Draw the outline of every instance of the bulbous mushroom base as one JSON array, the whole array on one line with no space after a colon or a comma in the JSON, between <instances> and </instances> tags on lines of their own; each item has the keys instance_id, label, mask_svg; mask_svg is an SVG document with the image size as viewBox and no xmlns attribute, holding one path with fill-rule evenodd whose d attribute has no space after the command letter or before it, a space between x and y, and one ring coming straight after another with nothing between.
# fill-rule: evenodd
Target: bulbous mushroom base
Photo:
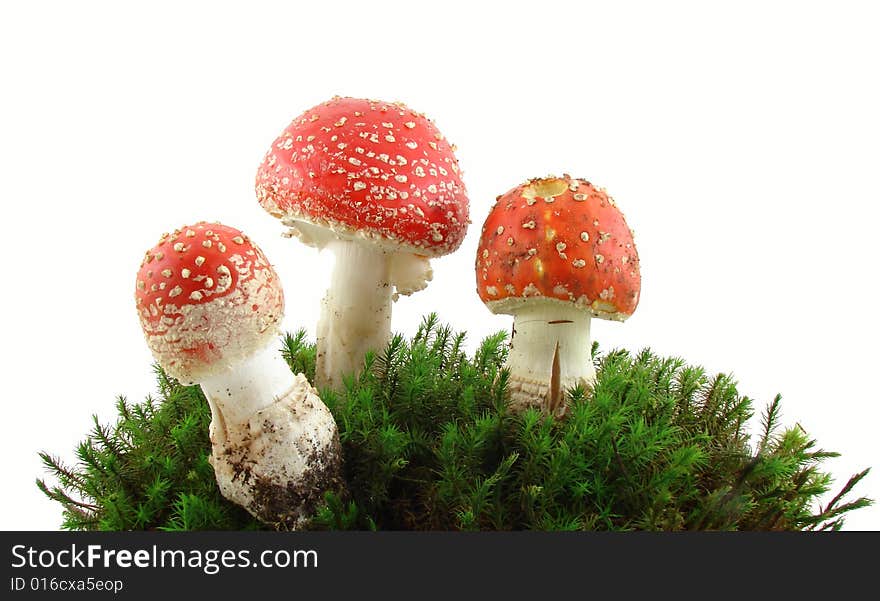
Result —
<instances>
[{"instance_id":1,"label":"bulbous mushroom base","mask_svg":"<svg viewBox=\"0 0 880 601\"><path fill-rule=\"evenodd\" d=\"M577 386L586 388L593 385L593 379L579 378L561 382L559 395L555 395L550 381L537 380L511 374L507 388L509 393L508 408L512 413L521 413L532 408L536 409L547 415L562 419L568 412L567 391Z\"/></svg>"},{"instance_id":2,"label":"bulbous mushroom base","mask_svg":"<svg viewBox=\"0 0 880 601\"><path fill-rule=\"evenodd\" d=\"M342 457L336 424L332 416L303 375L298 374L290 391L272 404L253 413L244 423L231 427L227 422L225 441L215 435L216 424L212 420L211 437L213 445L211 461L220 490L224 497L242 506L257 519L281 529L294 530L302 527L313 514L322 501L326 491L340 491L344 486L341 475Z\"/></svg>"}]
</instances>

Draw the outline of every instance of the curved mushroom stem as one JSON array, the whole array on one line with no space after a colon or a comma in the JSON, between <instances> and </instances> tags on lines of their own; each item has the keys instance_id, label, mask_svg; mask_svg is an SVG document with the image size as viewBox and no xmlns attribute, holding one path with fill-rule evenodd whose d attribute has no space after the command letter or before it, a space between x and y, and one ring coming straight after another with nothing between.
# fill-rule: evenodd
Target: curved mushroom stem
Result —
<instances>
[{"instance_id":1,"label":"curved mushroom stem","mask_svg":"<svg viewBox=\"0 0 880 601\"><path fill-rule=\"evenodd\" d=\"M533 307L519 309L515 314L512 343L506 366L510 371L510 407L515 411L522 411L529 407L537 407L550 414L561 415L565 409L565 392L576 385L591 386L595 380L595 370L592 363L590 336L590 315L581 309L554 302L546 302Z\"/></svg>"},{"instance_id":2,"label":"curved mushroom stem","mask_svg":"<svg viewBox=\"0 0 880 601\"><path fill-rule=\"evenodd\" d=\"M335 261L330 286L323 301L321 315L317 327L316 388L343 389L343 375L360 373L366 351L382 351L390 338L391 308L393 289L391 278L391 253L356 240L335 239L324 246L334 251Z\"/></svg>"},{"instance_id":3,"label":"curved mushroom stem","mask_svg":"<svg viewBox=\"0 0 880 601\"><path fill-rule=\"evenodd\" d=\"M341 469L341 452L336 424L331 414L303 374L294 374L272 344L241 362L235 363L219 374L203 380L200 385L206 396L212 413L210 432L212 451L210 460L218 486L224 497L240 505L263 522L292 529L301 527L323 499L326 490L342 490Z\"/></svg>"},{"instance_id":4,"label":"curved mushroom stem","mask_svg":"<svg viewBox=\"0 0 880 601\"><path fill-rule=\"evenodd\" d=\"M271 344L243 361L230 366L222 372L202 380L200 384L211 409L212 417L211 431L213 444L225 444L229 437L232 429L245 427L249 418L258 411L274 403L288 393L294 384L294 375L278 350Z\"/></svg>"}]
</instances>

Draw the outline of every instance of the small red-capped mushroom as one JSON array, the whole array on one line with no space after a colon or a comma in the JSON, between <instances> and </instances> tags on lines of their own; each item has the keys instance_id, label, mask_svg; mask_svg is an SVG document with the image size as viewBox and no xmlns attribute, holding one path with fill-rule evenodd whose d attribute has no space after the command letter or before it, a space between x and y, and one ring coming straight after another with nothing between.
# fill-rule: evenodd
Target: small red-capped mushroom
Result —
<instances>
[{"instance_id":1,"label":"small red-capped mushroom","mask_svg":"<svg viewBox=\"0 0 880 601\"><path fill-rule=\"evenodd\" d=\"M284 307L284 297L278 276L259 248L238 230L221 224L201 222L164 235L156 246L146 253L138 273L136 288L136 304L147 342L157 360L169 374L187 385L202 382L249 357L276 338Z\"/></svg>"},{"instance_id":2,"label":"small red-capped mushroom","mask_svg":"<svg viewBox=\"0 0 880 601\"><path fill-rule=\"evenodd\" d=\"M515 409L536 406L556 415L564 411L564 391L577 385L590 386L596 378L590 354L590 317L621 321L627 319L636 309L640 291L639 259L631 231L612 198L586 181L566 176L530 180L500 196L484 223L476 260L477 291L480 297L493 313L514 315L514 333L507 366L510 370L511 406Z\"/></svg>"},{"instance_id":3,"label":"small red-capped mushroom","mask_svg":"<svg viewBox=\"0 0 880 601\"><path fill-rule=\"evenodd\" d=\"M335 97L299 115L272 144L257 172L256 194L261 206L287 226L304 243L335 252L335 266L317 329L316 385L340 389L343 375L357 372L367 351L382 349L390 337L391 302L400 294L410 294L426 287L431 275L429 259L450 253L460 246L468 225L468 199L452 147L429 119L402 104L363 99Z\"/></svg>"},{"instance_id":4,"label":"small red-capped mushroom","mask_svg":"<svg viewBox=\"0 0 880 601\"><path fill-rule=\"evenodd\" d=\"M200 222L165 235L145 255L137 275L135 295L138 314L148 346L164 371L188 385L200 384L211 410L212 463L221 492L263 521L296 529L311 515L327 489L338 488L341 459L336 423L302 373L294 375L273 344L283 316L284 298L280 280L261 250L239 230L219 223Z\"/></svg>"}]
</instances>

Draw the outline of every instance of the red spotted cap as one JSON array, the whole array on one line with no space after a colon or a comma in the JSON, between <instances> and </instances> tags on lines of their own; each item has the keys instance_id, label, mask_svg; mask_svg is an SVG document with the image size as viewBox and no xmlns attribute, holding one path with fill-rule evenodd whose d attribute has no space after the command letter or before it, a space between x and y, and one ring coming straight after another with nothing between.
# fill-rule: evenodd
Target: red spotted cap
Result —
<instances>
[{"instance_id":1,"label":"red spotted cap","mask_svg":"<svg viewBox=\"0 0 880 601\"><path fill-rule=\"evenodd\" d=\"M276 334L283 315L284 301L280 280L261 250L239 230L219 223L200 222L163 235L157 244L146 253L137 275L135 297L139 316L146 340L156 360L169 374L187 384L193 384L245 358L261 348Z\"/></svg>"},{"instance_id":2,"label":"red spotted cap","mask_svg":"<svg viewBox=\"0 0 880 601\"><path fill-rule=\"evenodd\" d=\"M464 238L468 223L468 200L453 147L428 118L402 104L362 99L335 97L298 116L272 144L257 172L256 196L265 210L289 224L301 222L327 227L341 237L373 239L377 244L429 257L444 255L457 249Z\"/></svg>"},{"instance_id":3,"label":"red spotted cap","mask_svg":"<svg viewBox=\"0 0 880 601\"><path fill-rule=\"evenodd\" d=\"M480 297L493 313L515 313L518 308L537 299L575 304L599 318L623 321L633 313L638 303L641 281L638 255L631 231L612 198L589 182L565 176L561 178L552 177L531 180L499 196L483 227L476 263L477 289Z\"/></svg>"}]
</instances>

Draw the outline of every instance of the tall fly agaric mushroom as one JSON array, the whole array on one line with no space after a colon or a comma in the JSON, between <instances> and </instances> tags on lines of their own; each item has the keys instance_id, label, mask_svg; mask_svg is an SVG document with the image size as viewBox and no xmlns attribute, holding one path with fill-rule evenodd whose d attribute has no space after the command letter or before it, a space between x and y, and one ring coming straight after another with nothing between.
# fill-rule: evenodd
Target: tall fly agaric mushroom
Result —
<instances>
[{"instance_id":1,"label":"tall fly agaric mushroom","mask_svg":"<svg viewBox=\"0 0 880 601\"><path fill-rule=\"evenodd\" d=\"M477 291L480 297L493 313L514 315L514 332L507 366L510 371L510 407L517 411L534 405L552 414L564 412L564 391L577 385L591 385L596 378L591 358L590 317L622 321L631 315L637 306L640 289L639 260L632 233L612 198L588 182L566 176L530 180L500 196L484 224L476 260Z\"/></svg>"},{"instance_id":2,"label":"tall fly agaric mushroom","mask_svg":"<svg viewBox=\"0 0 880 601\"><path fill-rule=\"evenodd\" d=\"M340 487L341 454L336 423L303 374L294 375L271 342L275 340L283 313L283 293L278 276L260 249L238 230L218 223L200 222L162 236L157 245L147 252L137 275L136 304L146 340L157 362L171 375L187 385L199 383L211 409L212 462L221 493L263 521L296 529L312 514L326 490Z\"/></svg>"},{"instance_id":3,"label":"tall fly agaric mushroom","mask_svg":"<svg viewBox=\"0 0 880 601\"><path fill-rule=\"evenodd\" d=\"M336 97L299 115L272 144L257 172L256 193L262 207L290 228L290 233L309 245L334 251L335 265L317 329L316 385L340 389L343 375L359 371L366 351L383 349L390 336L391 300L423 289L432 276L429 259L455 251L464 239L468 223L468 201L453 148L428 118L402 104L361 99Z\"/></svg>"}]
</instances>

